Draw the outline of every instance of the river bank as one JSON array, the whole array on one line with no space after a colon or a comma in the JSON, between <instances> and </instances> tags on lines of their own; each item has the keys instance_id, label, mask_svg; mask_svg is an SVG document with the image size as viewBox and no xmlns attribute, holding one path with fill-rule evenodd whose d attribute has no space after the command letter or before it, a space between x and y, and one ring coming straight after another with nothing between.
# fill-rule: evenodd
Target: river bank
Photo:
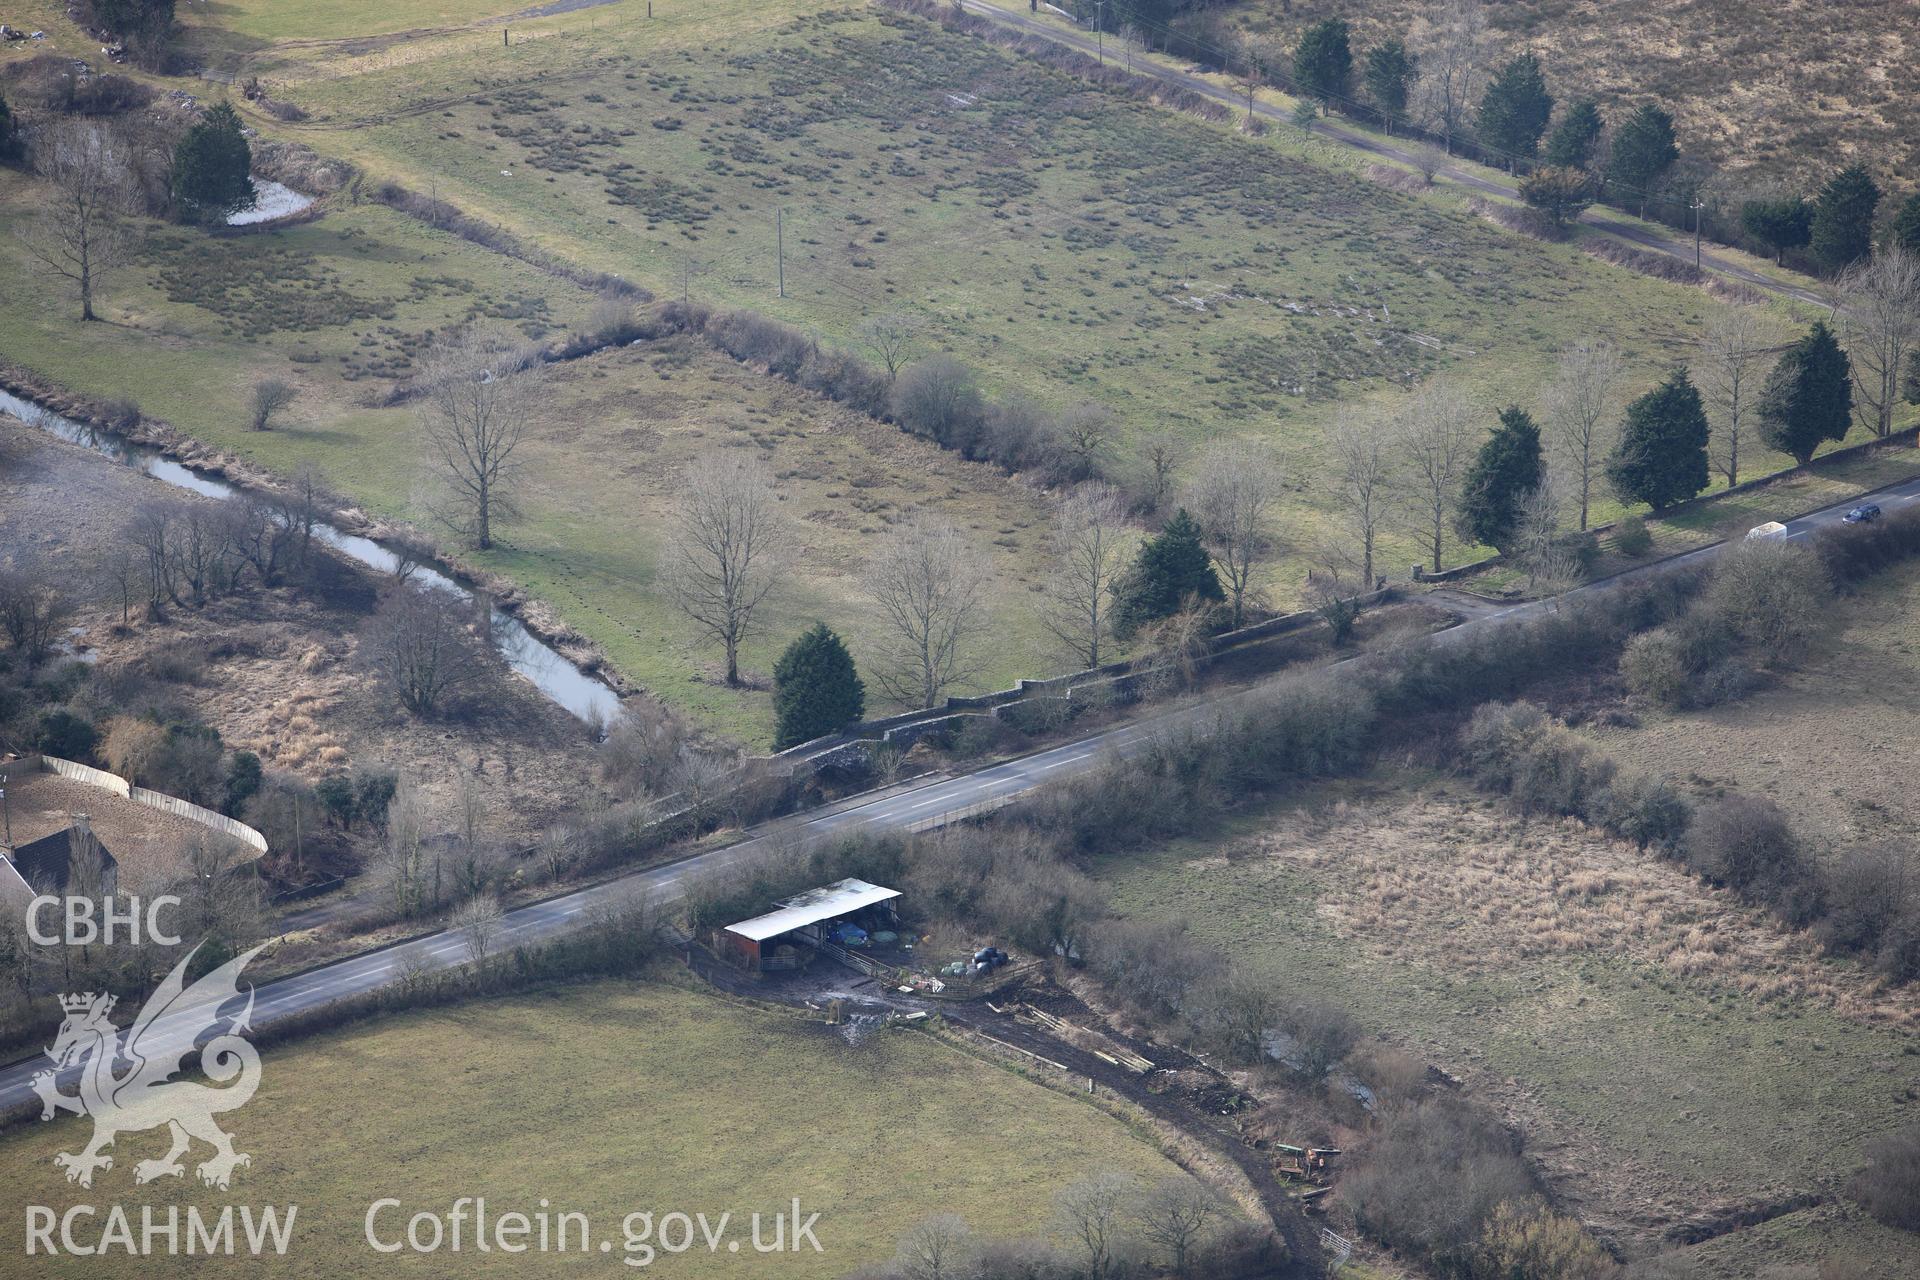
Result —
<instances>
[{"instance_id":1,"label":"river bank","mask_svg":"<svg viewBox=\"0 0 1920 1280\"><path fill-rule=\"evenodd\" d=\"M637 693L590 640L563 624L551 610L507 580L463 564L410 526L375 519L356 507L333 510L324 538L345 554L375 569L390 570L399 558L393 546L432 547L436 568L426 571L437 585L466 594L483 593L506 625L496 625L501 650L513 666L545 694L584 722L607 724L619 714L622 700ZM164 483L222 499L241 491L276 492L283 486L276 474L232 454L210 448L163 421L143 416L125 430L114 426L112 407L75 393L27 369L0 358L0 410L14 412L30 423L128 465L137 466Z\"/></svg>"}]
</instances>

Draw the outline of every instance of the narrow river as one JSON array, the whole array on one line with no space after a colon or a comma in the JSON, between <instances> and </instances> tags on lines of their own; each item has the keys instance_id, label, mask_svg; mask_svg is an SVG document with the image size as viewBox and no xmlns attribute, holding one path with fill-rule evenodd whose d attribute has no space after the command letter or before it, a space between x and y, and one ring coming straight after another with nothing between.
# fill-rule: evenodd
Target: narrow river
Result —
<instances>
[{"instance_id":1,"label":"narrow river","mask_svg":"<svg viewBox=\"0 0 1920 1280\"><path fill-rule=\"evenodd\" d=\"M492 637L508 663L555 703L587 723L611 724L618 716L619 698L609 686L584 672L530 632L522 622L496 607L492 611ZM135 467L161 482L218 500L232 499L238 492L235 486L196 471L115 434L61 416L0 389L0 409L74 444L82 445L123 464ZM352 559L384 573L395 569L400 557L379 542L322 523L316 532L324 541ZM424 565L415 571L413 580L470 600L473 593L453 579Z\"/></svg>"}]
</instances>

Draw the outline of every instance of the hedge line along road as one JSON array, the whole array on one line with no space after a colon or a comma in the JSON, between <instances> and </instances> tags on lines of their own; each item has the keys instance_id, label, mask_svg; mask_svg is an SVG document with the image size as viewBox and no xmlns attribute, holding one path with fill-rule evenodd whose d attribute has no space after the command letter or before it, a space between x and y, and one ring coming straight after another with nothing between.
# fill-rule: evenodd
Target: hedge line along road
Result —
<instances>
[{"instance_id":1,"label":"hedge line along road","mask_svg":"<svg viewBox=\"0 0 1920 1280\"><path fill-rule=\"evenodd\" d=\"M865 829L921 830L992 809L1049 782L1084 773L1177 727L1202 725L1260 685L1255 686L1165 712L965 774L910 784L869 799L856 798L830 810L776 820L752 829L739 842L506 912L490 947L495 954L550 939L591 920L596 910L642 896L657 903L674 900L688 877L750 861L807 840ZM467 960L467 939L460 929L447 929L260 985L253 992L252 1026L260 1027L378 989L404 973L453 967ZM1920 500L1920 477L1787 521L1788 537L1802 539L1841 522L1845 512L1865 501L1876 501L1889 514ZM35 1076L50 1065L42 1057L0 1067L0 1115L38 1102L31 1085ZM1470 619L1430 638L1440 644L1481 628L1533 616L1557 606L1558 598L1511 606ZM1605 591L1625 581L1705 561L1727 544L1715 544L1576 589L1574 593ZM78 1072L67 1071L60 1078L69 1085Z\"/></svg>"}]
</instances>

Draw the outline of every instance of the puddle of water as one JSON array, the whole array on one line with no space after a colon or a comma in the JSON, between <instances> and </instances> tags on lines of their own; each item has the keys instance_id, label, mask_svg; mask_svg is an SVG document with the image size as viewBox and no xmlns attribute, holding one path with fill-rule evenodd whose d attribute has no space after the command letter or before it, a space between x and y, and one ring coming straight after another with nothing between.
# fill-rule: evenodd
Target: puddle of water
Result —
<instances>
[{"instance_id":1,"label":"puddle of water","mask_svg":"<svg viewBox=\"0 0 1920 1280\"><path fill-rule=\"evenodd\" d=\"M528 679L550 699L582 721L611 724L619 714L619 698L608 686L584 672L530 632L519 620L496 608L492 610L491 633L497 647L513 669ZM59 415L0 389L0 409L61 438L138 469L164 483L219 500L233 499L237 487L203 474L121 437ZM316 535L348 557L386 574L400 564L398 555L377 541L324 524L316 527ZM433 568L422 566L414 571L413 581L470 600L472 592Z\"/></svg>"},{"instance_id":2,"label":"puddle of water","mask_svg":"<svg viewBox=\"0 0 1920 1280\"><path fill-rule=\"evenodd\" d=\"M248 225L272 220L305 210L315 202L315 197L295 191L278 182L254 178L255 203L250 207L231 214L226 221L229 226Z\"/></svg>"}]
</instances>

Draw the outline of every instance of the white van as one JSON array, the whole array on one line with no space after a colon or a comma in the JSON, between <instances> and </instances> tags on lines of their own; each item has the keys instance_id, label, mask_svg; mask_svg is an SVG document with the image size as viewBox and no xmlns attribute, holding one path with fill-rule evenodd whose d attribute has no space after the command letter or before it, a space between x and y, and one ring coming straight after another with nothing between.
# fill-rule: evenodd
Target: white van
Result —
<instances>
[{"instance_id":1,"label":"white van","mask_svg":"<svg viewBox=\"0 0 1920 1280\"><path fill-rule=\"evenodd\" d=\"M1785 539L1790 535L1786 525L1777 521L1771 521L1752 528L1745 536L1746 541L1768 541Z\"/></svg>"}]
</instances>

